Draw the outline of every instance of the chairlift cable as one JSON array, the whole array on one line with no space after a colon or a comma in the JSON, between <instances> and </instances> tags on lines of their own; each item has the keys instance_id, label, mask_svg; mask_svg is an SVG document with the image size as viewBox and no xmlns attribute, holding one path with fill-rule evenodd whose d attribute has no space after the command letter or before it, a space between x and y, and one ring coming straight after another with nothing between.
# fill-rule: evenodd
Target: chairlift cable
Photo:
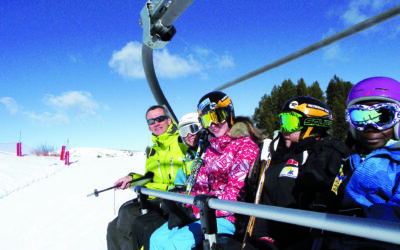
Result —
<instances>
[{"instance_id":1,"label":"chairlift cable","mask_svg":"<svg viewBox=\"0 0 400 250\"><path fill-rule=\"evenodd\" d=\"M230 87L244 81L256 76L267 71L282 65L305 55L334 43L347 37L371 27L377 24L387 20L396 16L400 14L400 4L375 16L361 22L344 30L311 45L295 52L276 61L266 65L242 76L232 81L228 82L217 88L215 90L219 91Z\"/></svg>"}]
</instances>

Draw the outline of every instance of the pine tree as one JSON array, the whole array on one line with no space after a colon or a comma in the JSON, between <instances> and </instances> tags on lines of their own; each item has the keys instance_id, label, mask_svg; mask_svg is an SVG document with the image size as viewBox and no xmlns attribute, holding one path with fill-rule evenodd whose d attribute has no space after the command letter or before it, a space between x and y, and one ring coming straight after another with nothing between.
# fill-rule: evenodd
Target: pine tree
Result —
<instances>
[{"instance_id":1,"label":"pine tree","mask_svg":"<svg viewBox=\"0 0 400 250\"><path fill-rule=\"evenodd\" d=\"M347 97L353 85L351 82L341 80L340 78L335 75L331 81L330 81L326 91L327 101L327 105L332 109L333 121L332 125L331 134L338 139L345 140L347 133L348 129L348 125L345 119L345 113L347 101Z\"/></svg>"},{"instance_id":2,"label":"pine tree","mask_svg":"<svg viewBox=\"0 0 400 250\"><path fill-rule=\"evenodd\" d=\"M309 96L313 97L319 100L324 103L325 103L325 99L323 91L322 91L318 82L319 81L315 81L311 86L307 88L308 90Z\"/></svg>"},{"instance_id":3,"label":"pine tree","mask_svg":"<svg viewBox=\"0 0 400 250\"><path fill-rule=\"evenodd\" d=\"M272 107L274 106L273 104L272 97L268 95L264 95L259 103L259 107L256 108L253 117L253 121L256 123L256 127L261 130L264 135L265 136L270 138L271 137L277 122L275 115L274 117L275 112Z\"/></svg>"},{"instance_id":4,"label":"pine tree","mask_svg":"<svg viewBox=\"0 0 400 250\"><path fill-rule=\"evenodd\" d=\"M308 87L307 89L306 83L305 83L303 78L301 78L297 83L296 89L297 91L297 96L309 96L308 91Z\"/></svg>"}]
</instances>

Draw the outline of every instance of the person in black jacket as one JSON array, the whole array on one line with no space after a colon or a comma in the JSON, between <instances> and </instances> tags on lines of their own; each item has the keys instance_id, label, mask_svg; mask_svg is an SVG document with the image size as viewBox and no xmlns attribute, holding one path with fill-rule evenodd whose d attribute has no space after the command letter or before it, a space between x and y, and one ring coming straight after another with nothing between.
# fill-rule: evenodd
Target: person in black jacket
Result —
<instances>
[{"instance_id":1,"label":"person in black jacket","mask_svg":"<svg viewBox=\"0 0 400 250\"><path fill-rule=\"evenodd\" d=\"M265 179L261 197L260 204L299 209L326 212L334 212L338 210L342 197L338 191L343 175L341 170L343 159L349 157L349 149L344 143L328 135L332 122L332 113L329 107L318 100L311 97L303 96L294 98L286 102L280 115L281 127L269 147L271 155L271 162L265 173ZM310 229L291 224L258 218L256 218L252 235L245 244L244 249L311 249L315 236ZM227 249L241 248L244 234L231 238L226 245Z\"/></svg>"}]
</instances>

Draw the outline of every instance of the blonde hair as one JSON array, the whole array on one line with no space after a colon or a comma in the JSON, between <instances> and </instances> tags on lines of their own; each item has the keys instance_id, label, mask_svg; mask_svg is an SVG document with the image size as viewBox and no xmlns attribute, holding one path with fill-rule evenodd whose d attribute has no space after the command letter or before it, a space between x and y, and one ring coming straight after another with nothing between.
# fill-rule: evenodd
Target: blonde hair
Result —
<instances>
[{"instance_id":1,"label":"blonde hair","mask_svg":"<svg viewBox=\"0 0 400 250\"><path fill-rule=\"evenodd\" d=\"M243 123L245 126L249 135L253 141L257 144L261 143L263 141L263 137L261 136L259 131L258 129L254 127L253 121L248 117L244 116L236 116L234 120L235 124L234 122L235 126L238 123Z\"/></svg>"}]
</instances>

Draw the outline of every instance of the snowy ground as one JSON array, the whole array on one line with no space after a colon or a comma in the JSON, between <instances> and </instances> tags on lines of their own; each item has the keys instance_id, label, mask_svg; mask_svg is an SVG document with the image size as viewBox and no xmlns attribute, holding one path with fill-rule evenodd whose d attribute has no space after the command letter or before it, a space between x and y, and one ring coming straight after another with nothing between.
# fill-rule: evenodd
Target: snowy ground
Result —
<instances>
[{"instance_id":1,"label":"snowy ground","mask_svg":"<svg viewBox=\"0 0 400 250\"><path fill-rule=\"evenodd\" d=\"M22 249L26 250L35 249L41 250L102 249L106 249L106 230L108 222L115 217L119 207L122 203L136 196L132 190L115 191L111 190L100 194L99 197L86 197L96 189L100 190L112 186L114 181L130 172L143 173L145 165L145 154L140 152L134 152L87 148L70 149L70 166L66 166L58 157L42 157L29 154L18 158L15 153L0 151L0 219L1 223L0 232L0 242L1 249Z\"/></svg>"}]
</instances>

